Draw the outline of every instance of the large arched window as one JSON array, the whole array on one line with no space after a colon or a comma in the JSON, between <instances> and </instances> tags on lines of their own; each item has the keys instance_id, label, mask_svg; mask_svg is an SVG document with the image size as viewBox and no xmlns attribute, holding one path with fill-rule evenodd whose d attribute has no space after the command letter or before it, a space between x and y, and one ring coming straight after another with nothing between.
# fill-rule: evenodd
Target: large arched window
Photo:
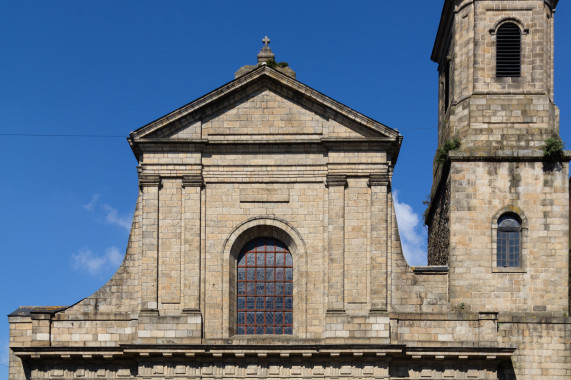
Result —
<instances>
[{"instance_id":1,"label":"large arched window","mask_svg":"<svg viewBox=\"0 0 571 380\"><path fill-rule=\"evenodd\" d=\"M496 35L496 77L521 77L521 30L514 22L508 22L501 25L498 29Z\"/></svg>"},{"instance_id":2,"label":"large arched window","mask_svg":"<svg viewBox=\"0 0 571 380\"><path fill-rule=\"evenodd\" d=\"M500 216L498 220L497 237L497 267L521 267L521 255L522 225L521 220L517 214L511 213L505 213Z\"/></svg>"},{"instance_id":3,"label":"large arched window","mask_svg":"<svg viewBox=\"0 0 571 380\"><path fill-rule=\"evenodd\" d=\"M238 256L237 275L237 313L236 326L238 334L293 334L293 258L286 246L281 241L271 238L257 238L246 244Z\"/></svg>"}]
</instances>

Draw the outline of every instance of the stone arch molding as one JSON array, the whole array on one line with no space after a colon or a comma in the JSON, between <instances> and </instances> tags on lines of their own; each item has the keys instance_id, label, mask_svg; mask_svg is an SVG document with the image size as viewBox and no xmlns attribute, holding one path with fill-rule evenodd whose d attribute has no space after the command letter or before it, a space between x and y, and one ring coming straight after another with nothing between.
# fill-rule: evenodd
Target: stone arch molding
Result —
<instances>
[{"instance_id":1,"label":"stone arch molding","mask_svg":"<svg viewBox=\"0 0 571 380\"><path fill-rule=\"evenodd\" d=\"M251 218L243 222L235 228L233 232L226 238L224 245L224 255L225 259L232 258L236 259L240 249L250 240L256 237L266 236L275 238L280 240L287 245L291 253L300 256L305 256L305 243L300 233L288 222L278 217L267 216L263 217L257 217Z\"/></svg>"},{"instance_id":2,"label":"stone arch molding","mask_svg":"<svg viewBox=\"0 0 571 380\"><path fill-rule=\"evenodd\" d=\"M238 225L227 237L223 246L224 266L223 271L224 275L223 292L223 324L222 329L225 339L235 336L236 300L236 264L238 255L243 246L251 240L258 237L270 237L280 240L287 246L293 257L294 267L294 326L292 338L304 337L307 331L306 304L307 272L308 272L306 246L303 238L299 231L286 220L273 216L252 217ZM249 336L239 335L239 339L256 339L256 336Z\"/></svg>"},{"instance_id":3,"label":"stone arch molding","mask_svg":"<svg viewBox=\"0 0 571 380\"><path fill-rule=\"evenodd\" d=\"M496 23L493 28L490 29L490 34L495 35L496 35L499 28L503 25L507 23L512 23L517 25L520 29L522 36L527 34L529 33L529 29L525 27L524 23L519 19L514 17L506 17L508 18L503 18L496 22Z\"/></svg>"},{"instance_id":4,"label":"stone arch molding","mask_svg":"<svg viewBox=\"0 0 571 380\"><path fill-rule=\"evenodd\" d=\"M492 228L497 229L497 222L500 217L501 216L506 213L510 213L517 214L521 220L522 224L522 229L527 229L528 224L526 215L524 213L519 207L511 205L512 206L506 206L497 211L493 216L491 222Z\"/></svg>"}]
</instances>

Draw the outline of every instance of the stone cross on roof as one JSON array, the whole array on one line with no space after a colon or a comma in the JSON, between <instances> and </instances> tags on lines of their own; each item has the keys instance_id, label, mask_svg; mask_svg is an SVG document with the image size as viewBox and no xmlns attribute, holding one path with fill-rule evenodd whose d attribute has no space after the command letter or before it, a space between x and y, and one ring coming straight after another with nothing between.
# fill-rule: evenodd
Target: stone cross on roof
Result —
<instances>
[{"instance_id":1,"label":"stone cross on roof","mask_svg":"<svg viewBox=\"0 0 571 380\"><path fill-rule=\"evenodd\" d=\"M257 56L258 60L258 63L270 61L274 61L275 57L270 47L269 48L270 38L266 35L262 40L263 41L264 45L261 50Z\"/></svg>"},{"instance_id":2,"label":"stone cross on roof","mask_svg":"<svg viewBox=\"0 0 571 380\"><path fill-rule=\"evenodd\" d=\"M281 61L279 65L275 62L275 56L271 49L269 45L271 40L267 35L262 39L263 45L260 51L257 56L257 65L246 65L237 70L235 74L235 79L250 72L256 69L261 65L266 65L271 64L271 67L278 71L295 79L296 75L294 71L289 67L287 63Z\"/></svg>"}]
</instances>

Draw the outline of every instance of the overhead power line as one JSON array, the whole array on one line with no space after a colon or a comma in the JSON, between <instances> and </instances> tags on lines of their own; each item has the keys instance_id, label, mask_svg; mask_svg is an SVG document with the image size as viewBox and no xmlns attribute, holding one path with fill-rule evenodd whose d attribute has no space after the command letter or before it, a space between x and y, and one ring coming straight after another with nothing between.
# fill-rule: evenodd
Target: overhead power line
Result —
<instances>
[{"instance_id":1,"label":"overhead power line","mask_svg":"<svg viewBox=\"0 0 571 380\"><path fill-rule=\"evenodd\" d=\"M0 136L6 136L29 137L72 137L95 138L125 138L125 135L98 135L76 134L44 134L22 133L0 133Z\"/></svg>"},{"instance_id":2,"label":"overhead power line","mask_svg":"<svg viewBox=\"0 0 571 380\"><path fill-rule=\"evenodd\" d=\"M126 138L126 135L104 135L82 134L47 134L25 133L0 133L0 136L4 136L11 137L9 136L20 137L66 137L89 138ZM437 127L402 127L396 129L404 131L411 130L437 130ZM560 120L567 120L571 119L569 116L564 118L560 118Z\"/></svg>"}]
</instances>

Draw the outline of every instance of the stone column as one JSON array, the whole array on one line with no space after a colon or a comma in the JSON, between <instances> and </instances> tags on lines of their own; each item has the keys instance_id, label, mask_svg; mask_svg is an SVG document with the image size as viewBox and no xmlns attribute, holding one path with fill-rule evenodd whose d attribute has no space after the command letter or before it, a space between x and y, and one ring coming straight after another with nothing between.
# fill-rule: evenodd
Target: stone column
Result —
<instances>
[{"instance_id":1,"label":"stone column","mask_svg":"<svg viewBox=\"0 0 571 380\"><path fill-rule=\"evenodd\" d=\"M344 221L345 199L345 188L347 184L346 176L342 175L328 175L326 184L328 188L328 274L327 311L340 311L344 310L344 233L345 225Z\"/></svg>"},{"instance_id":2,"label":"stone column","mask_svg":"<svg viewBox=\"0 0 571 380\"><path fill-rule=\"evenodd\" d=\"M141 311L146 312L157 312L158 310L158 239L158 231L159 189L161 181L159 176L141 175L139 180L139 184L142 192L142 223L141 227L142 235L142 252L141 275Z\"/></svg>"},{"instance_id":3,"label":"stone column","mask_svg":"<svg viewBox=\"0 0 571 380\"><path fill-rule=\"evenodd\" d=\"M388 262L387 251L388 238L387 209L387 198L389 179L388 174L372 174L369 179L369 184L371 191L371 264L370 287L371 291L370 296L371 310L383 311L387 311L387 266Z\"/></svg>"},{"instance_id":4,"label":"stone column","mask_svg":"<svg viewBox=\"0 0 571 380\"><path fill-rule=\"evenodd\" d=\"M183 176L183 214L182 218L183 222L183 274L182 278L183 288L183 311L191 313L200 311L201 253L201 194L204 184L202 175Z\"/></svg>"}]
</instances>

